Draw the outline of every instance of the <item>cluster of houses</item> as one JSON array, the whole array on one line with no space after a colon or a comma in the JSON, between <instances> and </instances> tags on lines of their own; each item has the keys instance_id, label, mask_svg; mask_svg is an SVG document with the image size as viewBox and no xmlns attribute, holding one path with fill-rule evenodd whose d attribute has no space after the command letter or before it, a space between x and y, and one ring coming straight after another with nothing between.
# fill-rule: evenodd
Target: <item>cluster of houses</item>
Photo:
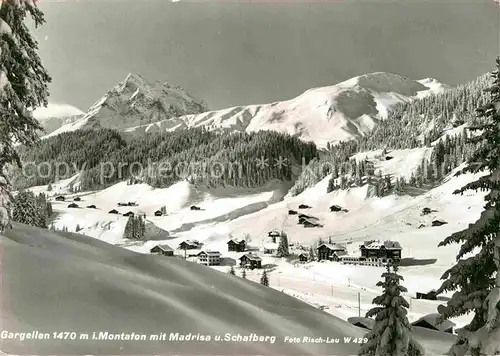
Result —
<instances>
[{"instance_id":1,"label":"cluster of houses","mask_svg":"<svg viewBox=\"0 0 500 356\"><path fill-rule=\"evenodd\" d=\"M359 255L349 255L346 247L338 244L326 243L320 244L317 248L318 261L322 261L324 260L341 262L347 264L380 265L390 262L401 262L401 257L402 247L399 242L390 240L384 241L370 240L365 242L359 247L360 253Z\"/></svg>"},{"instance_id":2,"label":"cluster of houses","mask_svg":"<svg viewBox=\"0 0 500 356\"><path fill-rule=\"evenodd\" d=\"M436 331L447 333L454 334L454 329L456 324L449 320L443 320L441 323L439 319L440 315L436 313L425 315L412 323L410 324L414 327L419 327L431 330ZM375 324L375 320L371 318L361 317L352 317L348 318L348 322L354 325L364 329L371 330Z\"/></svg>"}]
</instances>

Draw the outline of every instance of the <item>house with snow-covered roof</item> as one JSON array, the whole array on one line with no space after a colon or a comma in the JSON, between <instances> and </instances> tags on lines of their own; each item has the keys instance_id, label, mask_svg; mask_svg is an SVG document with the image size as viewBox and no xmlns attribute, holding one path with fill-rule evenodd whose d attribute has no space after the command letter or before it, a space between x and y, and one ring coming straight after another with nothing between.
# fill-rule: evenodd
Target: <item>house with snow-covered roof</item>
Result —
<instances>
[{"instance_id":1,"label":"house with snow-covered roof","mask_svg":"<svg viewBox=\"0 0 500 356\"><path fill-rule=\"evenodd\" d=\"M401 258L402 247L398 241L381 241L373 240L371 241L367 241L362 245L360 247L361 257L365 258L367 261L376 262L399 262Z\"/></svg>"}]
</instances>

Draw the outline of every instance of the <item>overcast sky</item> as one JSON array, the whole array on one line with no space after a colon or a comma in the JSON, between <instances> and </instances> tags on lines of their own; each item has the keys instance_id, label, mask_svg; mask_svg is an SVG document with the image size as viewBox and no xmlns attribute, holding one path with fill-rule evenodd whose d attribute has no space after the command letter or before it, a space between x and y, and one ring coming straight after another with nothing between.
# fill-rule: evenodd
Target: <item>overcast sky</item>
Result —
<instances>
[{"instance_id":1,"label":"overcast sky","mask_svg":"<svg viewBox=\"0 0 500 356\"><path fill-rule=\"evenodd\" d=\"M240 105L264 103L291 98L312 87L331 85L360 74L377 71L387 71L417 79L432 77L451 85L468 81L492 69L498 50L497 10L492 1L470 0L426 1L412 0L383 1L379 0L314 2L304 1L297 3L283 1L234 3L227 1L184 2L152 1L100 1L58 2L40 0L47 22L35 32L39 43L42 60L52 76L51 102L71 104L85 110L131 71L152 81L158 80L181 86L193 95L206 101L211 109Z\"/></svg>"}]
</instances>

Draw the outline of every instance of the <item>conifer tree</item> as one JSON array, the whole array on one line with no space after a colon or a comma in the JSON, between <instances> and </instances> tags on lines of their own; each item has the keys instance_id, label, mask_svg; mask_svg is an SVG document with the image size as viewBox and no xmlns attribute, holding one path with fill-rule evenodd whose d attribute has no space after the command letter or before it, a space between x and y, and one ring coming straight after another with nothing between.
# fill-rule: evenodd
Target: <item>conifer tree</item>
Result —
<instances>
[{"instance_id":1,"label":"conifer tree","mask_svg":"<svg viewBox=\"0 0 500 356\"><path fill-rule=\"evenodd\" d=\"M26 15L30 15L36 27L44 23L43 13L36 6L34 0L2 0L0 4L0 234L8 227L11 216L11 189L6 170L8 164L15 163L20 167L21 163L18 152L13 145L17 143L29 146L33 145L38 139L37 132L41 127L37 120L33 118L32 112L35 108L47 105L48 90L47 85L51 79L42 65L37 52L38 47L37 43L31 36L25 23Z\"/></svg>"},{"instance_id":2,"label":"conifer tree","mask_svg":"<svg viewBox=\"0 0 500 356\"><path fill-rule=\"evenodd\" d=\"M47 191L50 192L53 190L51 183L49 183L47 187Z\"/></svg>"},{"instance_id":3,"label":"conifer tree","mask_svg":"<svg viewBox=\"0 0 500 356\"><path fill-rule=\"evenodd\" d=\"M130 216L127 221L124 232L123 237L125 239L132 239L134 238L133 233L133 228L135 224L134 219L134 217Z\"/></svg>"},{"instance_id":4,"label":"conifer tree","mask_svg":"<svg viewBox=\"0 0 500 356\"><path fill-rule=\"evenodd\" d=\"M277 256L280 257L287 257L290 255L289 250L289 245L287 236L285 232L281 232L280 237L280 239L277 251Z\"/></svg>"},{"instance_id":5,"label":"conifer tree","mask_svg":"<svg viewBox=\"0 0 500 356\"><path fill-rule=\"evenodd\" d=\"M246 279L246 268L243 268L242 273L242 278L245 279Z\"/></svg>"},{"instance_id":6,"label":"conifer tree","mask_svg":"<svg viewBox=\"0 0 500 356\"><path fill-rule=\"evenodd\" d=\"M34 194L30 191L20 191L15 197L13 203L13 211L12 216L13 220L20 223L29 225L33 226L37 226L40 222L40 217L39 213L38 208Z\"/></svg>"},{"instance_id":7,"label":"conifer tree","mask_svg":"<svg viewBox=\"0 0 500 356\"><path fill-rule=\"evenodd\" d=\"M383 280L377 283L378 286L383 288L383 294L373 299L372 303L378 306L367 312L366 318L375 317L375 323L371 331L367 333L366 337L368 341L360 347L358 355L363 356L418 356L423 354L423 349L411 336L411 326L407 317L407 309L409 305L402 295L407 289L399 283L403 278L399 275L397 266L388 264L387 269L382 275Z\"/></svg>"},{"instance_id":8,"label":"conifer tree","mask_svg":"<svg viewBox=\"0 0 500 356\"><path fill-rule=\"evenodd\" d=\"M260 283L265 286L269 286L269 282L266 270L264 270L261 277Z\"/></svg>"},{"instance_id":9,"label":"conifer tree","mask_svg":"<svg viewBox=\"0 0 500 356\"><path fill-rule=\"evenodd\" d=\"M314 249L311 247L309 250L309 260L311 261L315 261L315 256Z\"/></svg>"},{"instance_id":10,"label":"conifer tree","mask_svg":"<svg viewBox=\"0 0 500 356\"><path fill-rule=\"evenodd\" d=\"M490 95L489 102L478 109L478 124L470 130L480 133L469 138L469 142L475 144L477 148L470 158L469 164L461 173L483 171L488 173L453 193L462 194L466 191L490 191L485 197L484 210L478 220L467 228L451 235L438 245L442 246L457 243L461 244L456 264L441 276L444 281L438 292L449 291L456 291L446 306L442 305L438 309L442 319L474 312L473 320L459 332L459 344L454 345L450 351L456 355L463 355L467 353L474 355L494 355L500 353L500 191L500 114L498 110L500 103L500 57L496 61L497 69L492 73L493 82L488 91ZM464 257L478 251L468 259Z\"/></svg>"},{"instance_id":11,"label":"conifer tree","mask_svg":"<svg viewBox=\"0 0 500 356\"><path fill-rule=\"evenodd\" d=\"M235 271L233 266L231 266L229 272L229 274L234 275L235 275Z\"/></svg>"}]
</instances>

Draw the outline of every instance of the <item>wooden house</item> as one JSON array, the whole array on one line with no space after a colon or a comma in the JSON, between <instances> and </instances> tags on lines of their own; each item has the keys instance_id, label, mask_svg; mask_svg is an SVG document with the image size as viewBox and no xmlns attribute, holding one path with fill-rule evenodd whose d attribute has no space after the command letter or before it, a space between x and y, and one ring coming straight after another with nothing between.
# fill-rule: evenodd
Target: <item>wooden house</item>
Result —
<instances>
[{"instance_id":1,"label":"wooden house","mask_svg":"<svg viewBox=\"0 0 500 356\"><path fill-rule=\"evenodd\" d=\"M160 216L164 216L163 215L162 211L158 210L156 211L155 211L154 215L158 217Z\"/></svg>"},{"instance_id":2,"label":"wooden house","mask_svg":"<svg viewBox=\"0 0 500 356\"><path fill-rule=\"evenodd\" d=\"M438 323L438 319L441 315L437 313L432 313L434 314L429 314L422 317L411 324L412 326L421 327L437 331L439 331L453 334L453 330L456 324L448 320L444 320L442 323Z\"/></svg>"},{"instance_id":3,"label":"wooden house","mask_svg":"<svg viewBox=\"0 0 500 356\"><path fill-rule=\"evenodd\" d=\"M78 202L82 200L80 197L75 197L73 200Z\"/></svg>"},{"instance_id":4,"label":"wooden house","mask_svg":"<svg viewBox=\"0 0 500 356\"><path fill-rule=\"evenodd\" d=\"M436 300L437 300L437 292L436 290L432 290L426 293L417 292L416 295L416 299Z\"/></svg>"},{"instance_id":5,"label":"wooden house","mask_svg":"<svg viewBox=\"0 0 500 356\"><path fill-rule=\"evenodd\" d=\"M346 320L351 324L364 329L370 330L374 327L375 323L375 320L371 318L361 317L351 317Z\"/></svg>"},{"instance_id":6,"label":"wooden house","mask_svg":"<svg viewBox=\"0 0 500 356\"><path fill-rule=\"evenodd\" d=\"M300 209L309 209L312 207L305 204L301 204L297 207Z\"/></svg>"},{"instance_id":7,"label":"wooden house","mask_svg":"<svg viewBox=\"0 0 500 356\"><path fill-rule=\"evenodd\" d=\"M123 214L123 216L129 217L133 217L134 215L135 214L131 211L128 212Z\"/></svg>"},{"instance_id":8,"label":"wooden house","mask_svg":"<svg viewBox=\"0 0 500 356\"><path fill-rule=\"evenodd\" d=\"M150 248L150 253L152 254L156 254L166 256L174 256L174 250L169 246L165 244L160 244L162 245L157 245L151 249Z\"/></svg>"},{"instance_id":9,"label":"wooden house","mask_svg":"<svg viewBox=\"0 0 500 356\"><path fill-rule=\"evenodd\" d=\"M333 259L336 252L341 252L339 253L344 254L347 252L345 247L337 244L333 244L323 243L316 248L317 251L318 261L325 260L331 260Z\"/></svg>"},{"instance_id":10,"label":"wooden house","mask_svg":"<svg viewBox=\"0 0 500 356\"><path fill-rule=\"evenodd\" d=\"M237 252L244 252L246 248L246 242L244 239L240 239L232 238L227 243L228 247L228 251Z\"/></svg>"},{"instance_id":11,"label":"wooden house","mask_svg":"<svg viewBox=\"0 0 500 356\"><path fill-rule=\"evenodd\" d=\"M201 248L202 244L199 241L195 240L188 240L181 242L178 247L179 249L184 250L193 250Z\"/></svg>"},{"instance_id":12,"label":"wooden house","mask_svg":"<svg viewBox=\"0 0 500 356\"><path fill-rule=\"evenodd\" d=\"M88 206L87 207L87 208L94 209L96 209L96 206L94 205L90 205Z\"/></svg>"},{"instance_id":13,"label":"wooden house","mask_svg":"<svg viewBox=\"0 0 500 356\"><path fill-rule=\"evenodd\" d=\"M127 206L136 206L139 205L135 202L129 202L128 201Z\"/></svg>"},{"instance_id":14,"label":"wooden house","mask_svg":"<svg viewBox=\"0 0 500 356\"><path fill-rule=\"evenodd\" d=\"M201 251L197 256L197 261L200 265L201 264L208 266L211 266L220 265L222 260L221 253L217 251Z\"/></svg>"},{"instance_id":15,"label":"wooden house","mask_svg":"<svg viewBox=\"0 0 500 356\"><path fill-rule=\"evenodd\" d=\"M329 208L331 212L338 212L342 211L342 207L341 207L338 205L331 205L333 206L329 206L331 207Z\"/></svg>"},{"instance_id":16,"label":"wooden house","mask_svg":"<svg viewBox=\"0 0 500 356\"><path fill-rule=\"evenodd\" d=\"M201 210L201 208L197 206L194 206L194 205L190 207L190 210L197 211Z\"/></svg>"},{"instance_id":17,"label":"wooden house","mask_svg":"<svg viewBox=\"0 0 500 356\"><path fill-rule=\"evenodd\" d=\"M119 206L128 206L128 203L122 202L120 202L116 205Z\"/></svg>"},{"instance_id":18,"label":"wooden house","mask_svg":"<svg viewBox=\"0 0 500 356\"><path fill-rule=\"evenodd\" d=\"M240 266L243 268L248 268L252 269L257 268L261 268L262 266L262 261L260 257L254 254L249 253L244 255L239 258L240 262Z\"/></svg>"},{"instance_id":19,"label":"wooden house","mask_svg":"<svg viewBox=\"0 0 500 356\"><path fill-rule=\"evenodd\" d=\"M277 231L273 230L273 231L268 232L268 237L273 241L271 242L276 243L277 239L281 237L281 233Z\"/></svg>"},{"instance_id":20,"label":"wooden house","mask_svg":"<svg viewBox=\"0 0 500 356\"><path fill-rule=\"evenodd\" d=\"M439 219L432 221L432 226L435 227L441 226L447 224L447 222L443 220Z\"/></svg>"},{"instance_id":21,"label":"wooden house","mask_svg":"<svg viewBox=\"0 0 500 356\"><path fill-rule=\"evenodd\" d=\"M109 214L119 214L119 212L117 210L113 209L110 211L109 210Z\"/></svg>"},{"instance_id":22,"label":"wooden house","mask_svg":"<svg viewBox=\"0 0 500 356\"><path fill-rule=\"evenodd\" d=\"M57 201L65 201L65 197L63 196L58 196L54 199Z\"/></svg>"},{"instance_id":23,"label":"wooden house","mask_svg":"<svg viewBox=\"0 0 500 356\"><path fill-rule=\"evenodd\" d=\"M393 261L398 262L401 260L401 256L402 248L398 241L386 241L382 242L378 241L367 241L362 245L360 246L361 256L364 257L367 261L374 262L380 262L384 263Z\"/></svg>"},{"instance_id":24,"label":"wooden house","mask_svg":"<svg viewBox=\"0 0 500 356\"><path fill-rule=\"evenodd\" d=\"M68 205L68 208L78 208L79 207L76 203L72 203Z\"/></svg>"},{"instance_id":25,"label":"wooden house","mask_svg":"<svg viewBox=\"0 0 500 356\"><path fill-rule=\"evenodd\" d=\"M421 215L427 215L431 213L433 211L430 208L426 207L424 207L421 212Z\"/></svg>"},{"instance_id":26,"label":"wooden house","mask_svg":"<svg viewBox=\"0 0 500 356\"><path fill-rule=\"evenodd\" d=\"M298 255L299 259L299 261L303 263L308 262L308 258L309 258L308 254L304 253L302 253Z\"/></svg>"},{"instance_id":27,"label":"wooden house","mask_svg":"<svg viewBox=\"0 0 500 356\"><path fill-rule=\"evenodd\" d=\"M385 159L386 161L391 160L394 158L391 156L386 156Z\"/></svg>"},{"instance_id":28,"label":"wooden house","mask_svg":"<svg viewBox=\"0 0 500 356\"><path fill-rule=\"evenodd\" d=\"M302 224L305 228L322 227L323 227L323 225L314 220L306 219L305 218L302 222Z\"/></svg>"},{"instance_id":29,"label":"wooden house","mask_svg":"<svg viewBox=\"0 0 500 356\"><path fill-rule=\"evenodd\" d=\"M288 210L288 215L296 215L299 213L297 211L293 210Z\"/></svg>"}]
</instances>

